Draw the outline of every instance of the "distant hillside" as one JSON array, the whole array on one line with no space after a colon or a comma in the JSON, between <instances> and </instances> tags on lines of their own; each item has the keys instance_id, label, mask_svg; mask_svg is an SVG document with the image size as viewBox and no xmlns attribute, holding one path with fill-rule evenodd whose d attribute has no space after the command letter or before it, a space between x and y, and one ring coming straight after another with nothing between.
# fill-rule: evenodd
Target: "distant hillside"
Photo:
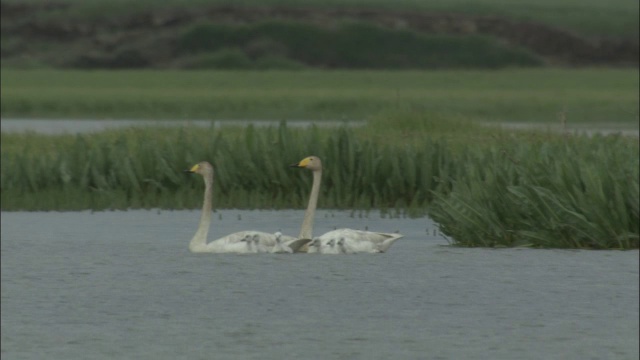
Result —
<instances>
[{"instance_id":1,"label":"distant hillside","mask_svg":"<svg viewBox=\"0 0 640 360\"><path fill-rule=\"evenodd\" d=\"M569 66L639 66L638 38L593 38L539 23L518 21L495 16L345 7L332 8L300 7L253 7L211 6L155 8L144 7L128 13L116 14L112 12L83 18L62 16L68 3L24 3L1 1L2 45L0 54L4 66L26 67L99 68L322 68L492 68L554 65Z\"/></svg>"}]
</instances>

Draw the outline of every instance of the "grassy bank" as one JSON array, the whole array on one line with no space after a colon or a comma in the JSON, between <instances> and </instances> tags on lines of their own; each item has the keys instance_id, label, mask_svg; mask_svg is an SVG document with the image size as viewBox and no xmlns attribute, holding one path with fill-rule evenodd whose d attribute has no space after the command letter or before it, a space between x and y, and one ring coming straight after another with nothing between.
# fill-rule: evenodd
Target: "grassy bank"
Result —
<instances>
[{"instance_id":1,"label":"grassy bank","mask_svg":"<svg viewBox=\"0 0 640 360\"><path fill-rule=\"evenodd\" d=\"M307 71L227 72L199 71L89 71L15 70L3 69L1 80L2 102L1 117L77 118L212 119L367 119L382 112L395 111L426 111L477 120L490 121L556 123L559 112L566 112L567 121L578 123L637 123L639 87L638 71L594 69L576 70L554 69L484 71L445 71L429 72L407 71Z\"/></svg>"},{"instance_id":2,"label":"grassy bank","mask_svg":"<svg viewBox=\"0 0 640 360\"><path fill-rule=\"evenodd\" d=\"M222 208L304 208L310 187L311 175L286 166L309 154L321 156L326 167L319 207L346 209L373 209L418 215L429 212L456 244L467 246L522 246L576 248L638 248L638 214L638 140L615 136L593 138L537 132L512 133L478 126L464 120L443 121L435 115L413 113L381 116L365 127L349 129L295 129L286 127L201 129L197 128L120 130L90 135L41 136L36 134L2 134L2 210L62 210L148 208L197 208L201 204L202 180L186 176L180 171L201 160L210 160L216 167L215 206Z\"/></svg>"}]
</instances>

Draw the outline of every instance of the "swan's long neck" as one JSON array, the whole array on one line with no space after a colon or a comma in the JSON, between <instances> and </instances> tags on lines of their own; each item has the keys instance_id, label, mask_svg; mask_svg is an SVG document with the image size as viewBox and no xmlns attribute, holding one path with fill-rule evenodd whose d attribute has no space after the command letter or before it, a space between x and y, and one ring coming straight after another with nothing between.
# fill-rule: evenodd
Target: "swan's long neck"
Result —
<instances>
[{"instance_id":1,"label":"swan's long neck","mask_svg":"<svg viewBox=\"0 0 640 360\"><path fill-rule=\"evenodd\" d=\"M213 180L212 173L204 176L205 187L203 204L201 216L198 228L196 233L190 242L189 247L190 251L195 252L202 252L206 247L207 237L211 221L212 196Z\"/></svg>"},{"instance_id":2,"label":"swan's long neck","mask_svg":"<svg viewBox=\"0 0 640 360\"><path fill-rule=\"evenodd\" d=\"M311 239L312 237L314 218L319 192L321 180L322 172L321 170L314 170L313 173L313 182L307 209L306 209L300 233L298 238L303 239Z\"/></svg>"}]
</instances>

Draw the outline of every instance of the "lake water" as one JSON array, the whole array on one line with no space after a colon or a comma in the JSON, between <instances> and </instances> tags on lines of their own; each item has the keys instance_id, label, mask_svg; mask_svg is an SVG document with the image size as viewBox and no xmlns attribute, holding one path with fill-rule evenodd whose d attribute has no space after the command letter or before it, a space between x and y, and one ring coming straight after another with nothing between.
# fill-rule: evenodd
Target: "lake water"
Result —
<instances>
[{"instance_id":1,"label":"lake water","mask_svg":"<svg viewBox=\"0 0 640 360\"><path fill-rule=\"evenodd\" d=\"M167 127L189 127L194 126L198 127L245 126L251 124L257 127L264 126L278 126L280 121L268 120L154 120L128 120L124 119L118 120L70 119L3 119L0 123L0 130L7 133L34 132L53 135L60 134L91 133L111 129L154 126ZM485 123L488 125L517 130L535 129L553 132L566 132L574 134L585 134L589 135L598 134L608 135L613 134L619 134L638 137L640 133L639 124L617 123L610 122L595 124L571 124L565 127L559 124L503 122L501 123ZM351 126L362 126L366 122L354 120L345 121L337 120L321 120L321 121L293 119L287 121L287 127L307 127L314 125L321 127L333 127L346 125Z\"/></svg>"},{"instance_id":2,"label":"lake water","mask_svg":"<svg viewBox=\"0 0 640 360\"><path fill-rule=\"evenodd\" d=\"M587 251L511 249L469 249L448 247L445 239L434 234L436 227L428 219L380 218L378 213L318 212L316 222L316 235L340 226L390 232L400 230L405 236L383 254L331 255L295 254L190 254L186 247L198 224L199 211L49 212L45 213L3 212L1 216L1 353L3 359L597 359L639 359L639 251ZM215 213L211 236L252 229L296 235L302 218L302 211L248 211L222 210Z\"/></svg>"},{"instance_id":3,"label":"lake water","mask_svg":"<svg viewBox=\"0 0 640 360\"><path fill-rule=\"evenodd\" d=\"M53 135L60 134L91 133L115 129L137 127L201 127L244 126L253 125L257 127L279 126L280 121L276 120L157 120L130 120L124 119L112 120L76 119L3 119L0 123L0 131L10 133L33 132ZM306 120L291 120L286 122L288 127L309 127L313 125L320 127L333 127L345 125L352 126L359 126L365 123L361 121L324 120L320 121Z\"/></svg>"}]
</instances>

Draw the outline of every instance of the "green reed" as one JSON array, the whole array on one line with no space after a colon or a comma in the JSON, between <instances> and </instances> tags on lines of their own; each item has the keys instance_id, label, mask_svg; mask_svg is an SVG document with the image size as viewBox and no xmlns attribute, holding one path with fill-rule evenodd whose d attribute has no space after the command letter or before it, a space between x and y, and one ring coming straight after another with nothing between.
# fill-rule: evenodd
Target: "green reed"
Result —
<instances>
[{"instance_id":1,"label":"green reed","mask_svg":"<svg viewBox=\"0 0 640 360\"><path fill-rule=\"evenodd\" d=\"M312 176L305 171L290 169L288 165L312 154L320 156L327 165L323 180L323 206L335 208L386 208L425 207L432 197L431 190L438 186L433 181L433 169L428 165L446 152L439 143L429 141L417 151L414 147L379 146L369 139L355 140L352 129L323 130L316 128L308 130L288 128L284 123L279 127L238 129L234 127L219 129L182 128L177 130L132 129L85 135L44 136L35 134L2 134L2 210L68 210L82 207L98 209L150 207L193 208L201 201L202 184L200 179L183 174L182 170L201 160L211 160L216 170L216 207L255 207L262 208L301 207L306 203Z\"/></svg>"},{"instance_id":2,"label":"green reed","mask_svg":"<svg viewBox=\"0 0 640 360\"><path fill-rule=\"evenodd\" d=\"M452 237L456 245L501 247L522 246L568 248L619 249L638 248L639 238L638 149L637 142L617 136L604 137L569 136L541 141L504 140L482 152L468 151L458 160L457 172L453 178L451 192L438 193L430 208L430 216L440 224L442 232Z\"/></svg>"},{"instance_id":3,"label":"green reed","mask_svg":"<svg viewBox=\"0 0 640 360\"><path fill-rule=\"evenodd\" d=\"M202 179L181 171L202 160L209 160L215 167L214 208L305 208L311 184L311 173L287 166L308 155L321 156L325 168L319 206L323 208L378 210L389 214L420 216L428 212L454 244L465 246L521 246L579 248L638 248L638 140L617 136L585 136L532 132L514 133L485 127L458 119L444 119L435 115L413 113L393 116L382 116L364 127L323 129L315 127L308 129L286 127L284 122L274 127L177 128L173 129L137 128L92 134L49 136L34 134L2 134L1 210L57 210L150 208L183 209L201 207L203 186Z\"/></svg>"}]
</instances>

